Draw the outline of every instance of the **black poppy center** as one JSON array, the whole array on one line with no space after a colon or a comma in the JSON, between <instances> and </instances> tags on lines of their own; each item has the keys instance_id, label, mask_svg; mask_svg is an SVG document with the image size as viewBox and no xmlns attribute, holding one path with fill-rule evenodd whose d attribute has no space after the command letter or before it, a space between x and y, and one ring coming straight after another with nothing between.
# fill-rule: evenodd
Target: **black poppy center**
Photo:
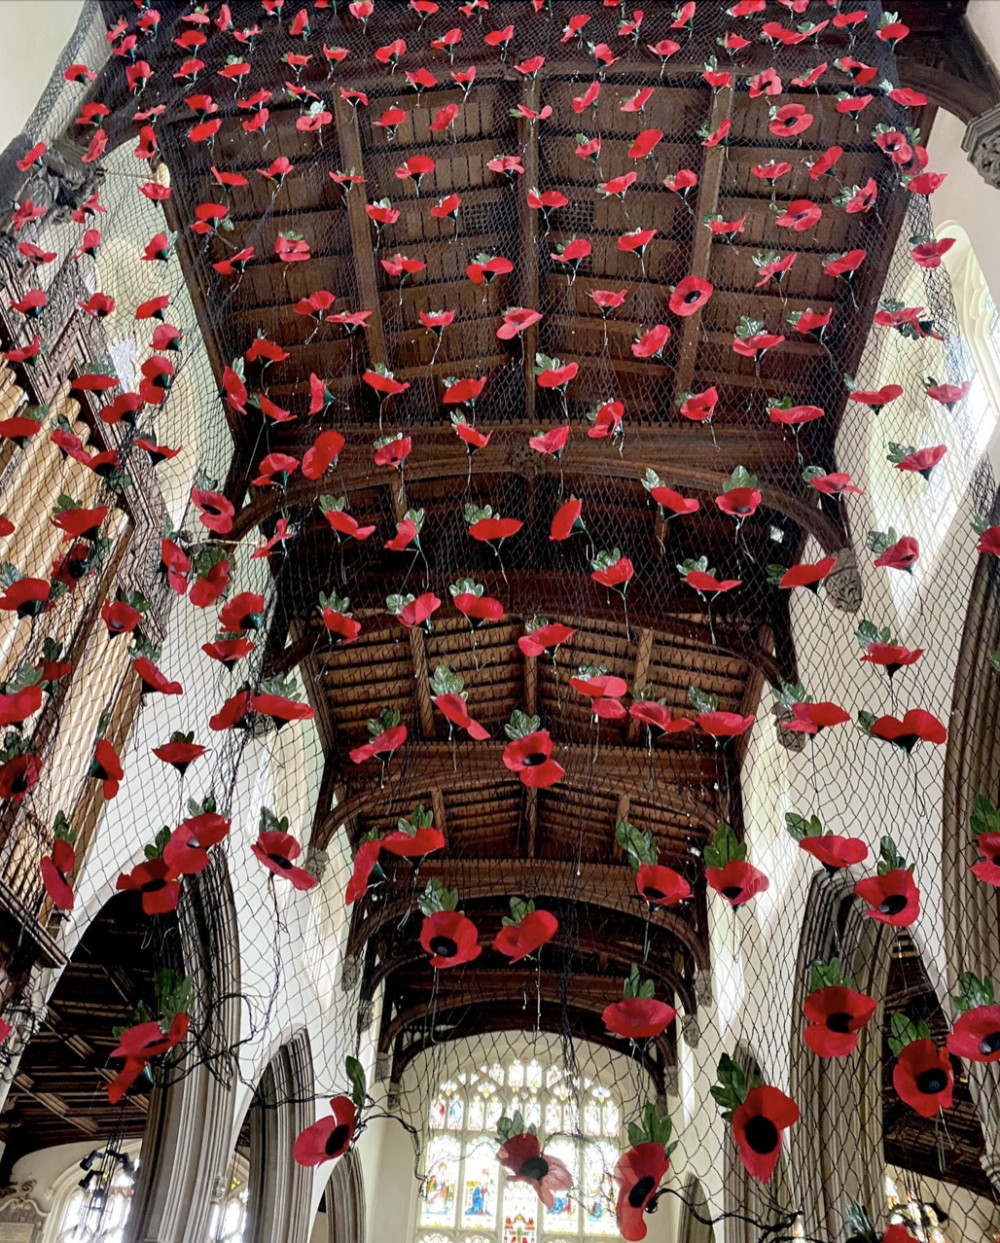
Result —
<instances>
[{"instance_id":1,"label":"black poppy center","mask_svg":"<svg viewBox=\"0 0 1000 1243\"><path fill-rule=\"evenodd\" d=\"M924 1071L916 1076L916 1087L922 1094L935 1095L944 1091L947 1085L947 1075L939 1068L935 1067Z\"/></svg>"},{"instance_id":2,"label":"black poppy center","mask_svg":"<svg viewBox=\"0 0 1000 1243\"><path fill-rule=\"evenodd\" d=\"M779 1132L774 1123L768 1118L761 1114L750 1119L745 1128L746 1141L751 1150L759 1154L767 1154L773 1152L779 1142Z\"/></svg>"},{"instance_id":3,"label":"black poppy center","mask_svg":"<svg viewBox=\"0 0 1000 1243\"><path fill-rule=\"evenodd\" d=\"M523 1162L518 1170L518 1177L540 1181L549 1173L549 1166L547 1161L541 1154L530 1158Z\"/></svg>"},{"instance_id":4,"label":"black poppy center","mask_svg":"<svg viewBox=\"0 0 1000 1243\"><path fill-rule=\"evenodd\" d=\"M287 857L276 854L271 854L270 857L273 862L283 869L287 869L291 867L291 862Z\"/></svg>"},{"instance_id":5,"label":"black poppy center","mask_svg":"<svg viewBox=\"0 0 1000 1243\"><path fill-rule=\"evenodd\" d=\"M826 1025L829 1030L835 1033L842 1034L848 1034L850 1030L850 1023L852 1019L852 1015L848 1012L836 1012L828 1017L826 1021Z\"/></svg>"},{"instance_id":6,"label":"black poppy center","mask_svg":"<svg viewBox=\"0 0 1000 1243\"><path fill-rule=\"evenodd\" d=\"M524 757L523 762L524 766L529 767L534 767L542 765L547 761L548 757L544 752L533 752Z\"/></svg>"},{"instance_id":7,"label":"black poppy center","mask_svg":"<svg viewBox=\"0 0 1000 1243\"><path fill-rule=\"evenodd\" d=\"M632 1208L641 1208L656 1186L656 1180L651 1175L647 1175L638 1181L630 1190L628 1196L628 1203Z\"/></svg>"},{"instance_id":8,"label":"black poppy center","mask_svg":"<svg viewBox=\"0 0 1000 1243\"><path fill-rule=\"evenodd\" d=\"M721 892L723 896L732 901L740 897L743 891L742 886L736 885L731 885L723 888Z\"/></svg>"},{"instance_id":9,"label":"black poppy center","mask_svg":"<svg viewBox=\"0 0 1000 1243\"><path fill-rule=\"evenodd\" d=\"M979 1043L979 1052L984 1056L988 1056L1000 1051L1000 1030L996 1030L987 1034Z\"/></svg>"},{"instance_id":10,"label":"black poppy center","mask_svg":"<svg viewBox=\"0 0 1000 1243\"><path fill-rule=\"evenodd\" d=\"M325 1147L326 1156L334 1156L343 1148L349 1138L350 1128L345 1124L339 1124L331 1133L327 1140Z\"/></svg>"},{"instance_id":11,"label":"black poppy center","mask_svg":"<svg viewBox=\"0 0 1000 1243\"><path fill-rule=\"evenodd\" d=\"M684 305L692 305L696 303L700 300L702 295L700 290L692 290L684 296Z\"/></svg>"},{"instance_id":12,"label":"black poppy center","mask_svg":"<svg viewBox=\"0 0 1000 1243\"><path fill-rule=\"evenodd\" d=\"M898 894L893 894L885 898L878 906L878 912L885 915L892 916L900 914L906 907L907 903L907 899L904 895Z\"/></svg>"},{"instance_id":13,"label":"black poppy center","mask_svg":"<svg viewBox=\"0 0 1000 1243\"><path fill-rule=\"evenodd\" d=\"M28 773L26 772L17 775L11 786L12 792L16 794L23 794L27 792L30 787L29 782Z\"/></svg>"},{"instance_id":14,"label":"black poppy center","mask_svg":"<svg viewBox=\"0 0 1000 1243\"><path fill-rule=\"evenodd\" d=\"M152 893L160 891L166 887L166 881L160 877L146 882L142 885L142 892L147 893Z\"/></svg>"},{"instance_id":15,"label":"black poppy center","mask_svg":"<svg viewBox=\"0 0 1000 1243\"><path fill-rule=\"evenodd\" d=\"M447 958L455 956L458 951L457 943L452 939L446 936L440 935L432 938L430 942L430 948L433 954L438 957Z\"/></svg>"},{"instance_id":16,"label":"black poppy center","mask_svg":"<svg viewBox=\"0 0 1000 1243\"><path fill-rule=\"evenodd\" d=\"M655 887L646 886L643 891L644 896L649 900L654 901L660 900L666 896L663 891Z\"/></svg>"}]
</instances>

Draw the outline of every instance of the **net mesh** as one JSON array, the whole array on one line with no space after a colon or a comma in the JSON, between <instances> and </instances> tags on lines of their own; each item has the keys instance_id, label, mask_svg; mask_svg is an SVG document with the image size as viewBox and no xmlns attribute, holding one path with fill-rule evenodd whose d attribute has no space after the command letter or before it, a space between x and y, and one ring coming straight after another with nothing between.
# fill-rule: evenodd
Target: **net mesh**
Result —
<instances>
[{"instance_id":1,"label":"net mesh","mask_svg":"<svg viewBox=\"0 0 1000 1243\"><path fill-rule=\"evenodd\" d=\"M8 1079L70 1033L56 1016L85 962L119 981L114 1022L167 1011L161 966L193 980L188 1038L150 1066L164 1086L208 1068L257 1110L328 1099L347 1090L345 1056L365 1062L373 1099L413 1136L418 1239L461 1241L521 1227L493 1164L477 1167L500 1117L518 1110L575 1170L576 1198L533 1219L550 1238L566 1213L593 1235L616 1230L612 1173L649 1101L674 1120L666 1212L737 1238L834 1240L863 1232L849 1205L929 1239L948 1216L987 1237L994 1189L979 1160L992 1146L990 1069L952 1057L953 1103L924 1117L899 1093L894 1040L927 1032L943 1049L964 972L987 978L996 955L995 910L984 882L967 880L971 800L996 797L989 639L997 629L995 559L977 559L972 522L991 520L996 486L983 454L995 417L975 342L966 341L946 267L913 262L935 237L929 198L900 183L919 161L895 163L872 139L931 119L905 95L880 6L806 6L698 4L687 26L672 5L461 5L238 3L114 12L92 0L24 134L0 160L13 221L0 239L3 449L4 562L43 586L0 619L6 688L42 669L43 702L7 735L5 762L35 756L41 775L5 791L1 869L9 906L38 934L12 958L6 995ZM115 887L210 797L232 827L161 915ZM750 1174L711 1090L725 1055L738 1097L758 1081L790 1095L801 1112L767 1181ZM848 1060L820 1059L802 1036L813 962L834 960L878 1006ZM920 889L920 920L894 926L867 919L853 882L874 877L884 836ZM483 946L478 959L430 968L418 899L450 905L452 889ZM605 1020L633 966L678 1017L657 1037L613 1035ZM412 864L385 847L354 904L344 894L362 844L418 823L421 808L445 844ZM533 956L512 965L491 948L513 896L557 916L559 932ZM787 813L865 843L868 857L848 872L823 868L787 834ZM770 880L749 902L732 905L705 881L711 841ZM41 880L60 809L74 834L73 912L59 911ZM307 1028L313 1075L286 1092L263 1072L291 1031ZM909 749L871 735L872 721L920 708L953 731L946 746L898 730ZM671 906L641 900L629 858L673 868L691 895ZM70 960L45 1012L34 953L50 943ZM210 749L179 774L153 754L178 730ZM778 587L771 569L838 560L822 587ZM841 705L851 719L810 734L786 730L814 702ZM135 938L126 985L99 940L112 927ZM873 641L923 652L894 673L862 659ZM115 797L92 766L101 737L123 758ZM114 638L101 606L143 598L133 629ZM574 632L532 656L521 642L541 620ZM672 291L691 274L713 287L695 315ZM938 444L948 451L926 477L894 460ZM694 724L660 738L632 704ZM118 1044L106 1014L86 1037L102 1057ZM531 784L550 743L562 780ZM302 855L273 840L252 854L260 830L290 832ZM813 117L802 133L780 131L790 104ZM593 678L623 679L624 690L594 704ZM699 501L697 512L677 515L659 487ZM142 1131L127 1103L101 1124ZM802 199L821 209L804 230L791 227ZM730 737L712 713L756 718ZM707 421L688 399L712 390L718 402ZM498 335L514 307L541 317ZM815 420L781 421L788 406L820 408ZM218 640L248 640L228 669ZM455 401L454 384L481 380L482 393ZM898 1204L886 1206L885 1170L896 1171ZM164 294L163 320L134 315ZM37 140L48 146L25 170L16 164ZM854 275L827 269L864 251ZM551 524L575 499L580 523ZM795 316L833 308L827 327ZM829 175L809 173L836 146ZM68 508L71 538L50 521ZM687 168L697 185L664 186ZM97 78L67 81L80 62Z\"/></svg>"}]
</instances>

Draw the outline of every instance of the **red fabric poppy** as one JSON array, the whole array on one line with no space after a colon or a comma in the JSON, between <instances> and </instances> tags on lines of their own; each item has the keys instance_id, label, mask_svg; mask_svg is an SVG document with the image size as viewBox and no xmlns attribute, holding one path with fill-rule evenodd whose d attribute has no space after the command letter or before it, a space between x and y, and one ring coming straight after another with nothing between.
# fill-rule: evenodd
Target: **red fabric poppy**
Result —
<instances>
[{"instance_id":1,"label":"red fabric poppy","mask_svg":"<svg viewBox=\"0 0 1000 1243\"><path fill-rule=\"evenodd\" d=\"M982 1064L1000 1062L1000 1005L981 1005L965 1011L956 1020L952 1031L947 1038L947 1050L951 1055Z\"/></svg>"},{"instance_id":2,"label":"red fabric poppy","mask_svg":"<svg viewBox=\"0 0 1000 1243\"><path fill-rule=\"evenodd\" d=\"M790 203L784 212L778 216L775 222L777 226L788 228L796 232L803 232L815 226L822 217L822 208L808 199L797 199Z\"/></svg>"},{"instance_id":3,"label":"red fabric poppy","mask_svg":"<svg viewBox=\"0 0 1000 1243\"><path fill-rule=\"evenodd\" d=\"M644 1213L653 1204L661 1182L669 1167L669 1158L663 1145L655 1142L644 1142L628 1149L619 1159L614 1169L614 1180L617 1188L616 1217L619 1232L628 1243L638 1243L646 1237L647 1229Z\"/></svg>"},{"instance_id":4,"label":"red fabric poppy","mask_svg":"<svg viewBox=\"0 0 1000 1243\"><path fill-rule=\"evenodd\" d=\"M698 570L688 570L685 576L688 585L698 592L703 594L712 593L718 594L730 591L742 585L742 580L720 580L711 574Z\"/></svg>"},{"instance_id":5,"label":"red fabric poppy","mask_svg":"<svg viewBox=\"0 0 1000 1243\"><path fill-rule=\"evenodd\" d=\"M975 847L982 861L971 866L970 870L982 881L1000 887L1000 833L991 833L987 832L977 835Z\"/></svg>"},{"instance_id":6,"label":"red fabric poppy","mask_svg":"<svg viewBox=\"0 0 1000 1243\"><path fill-rule=\"evenodd\" d=\"M582 502L574 496L562 504L553 517L550 529L549 540L554 541L562 541L567 539L581 526L580 521L582 510Z\"/></svg>"},{"instance_id":7,"label":"red fabric poppy","mask_svg":"<svg viewBox=\"0 0 1000 1243\"><path fill-rule=\"evenodd\" d=\"M902 720L889 715L878 717L871 726L870 732L872 736L888 741L909 754L919 740L940 746L946 741L947 733L946 727L932 714L922 709L912 709L906 712Z\"/></svg>"},{"instance_id":8,"label":"red fabric poppy","mask_svg":"<svg viewBox=\"0 0 1000 1243\"><path fill-rule=\"evenodd\" d=\"M877 390L866 391L856 389L849 392L849 400L867 405L877 414L886 406L900 397L904 390L900 385L888 384Z\"/></svg>"},{"instance_id":9,"label":"red fabric poppy","mask_svg":"<svg viewBox=\"0 0 1000 1243\"><path fill-rule=\"evenodd\" d=\"M560 623L546 623L519 637L518 645L523 654L529 658L541 656L548 648L560 646L576 633L575 629Z\"/></svg>"},{"instance_id":10,"label":"red fabric poppy","mask_svg":"<svg viewBox=\"0 0 1000 1243\"><path fill-rule=\"evenodd\" d=\"M346 614L337 611L327 606L322 609L322 620L325 627L330 634L339 636L340 643L348 643L356 640L360 632L360 623Z\"/></svg>"},{"instance_id":11,"label":"red fabric poppy","mask_svg":"<svg viewBox=\"0 0 1000 1243\"><path fill-rule=\"evenodd\" d=\"M781 728L789 731L815 735L827 728L850 721L850 714L843 709L829 701L816 703L794 703L792 706L793 720L781 722Z\"/></svg>"},{"instance_id":12,"label":"red fabric poppy","mask_svg":"<svg viewBox=\"0 0 1000 1243\"><path fill-rule=\"evenodd\" d=\"M251 845L251 851L268 870L281 877L290 881L296 890L305 891L316 885L317 878L303 868L294 865L294 860L301 854L301 848L298 842L289 834L274 830L266 830L260 833L257 841Z\"/></svg>"},{"instance_id":13,"label":"red fabric poppy","mask_svg":"<svg viewBox=\"0 0 1000 1243\"><path fill-rule=\"evenodd\" d=\"M498 1151L497 1158L508 1172L508 1181L523 1181L531 1184L542 1203L550 1210L554 1207L556 1194L569 1192L573 1184L573 1175L562 1161L543 1153L538 1138L529 1132L525 1132L520 1135L509 1138Z\"/></svg>"},{"instance_id":14,"label":"red fabric poppy","mask_svg":"<svg viewBox=\"0 0 1000 1243\"><path fill-rule=\"evenodd\" d=\"M910 927L920 914L920 893L914 882L912 874L908 869L894 869L881 876L870 877L857 882L853 890L870 907L864 913L877 921L897 927Z\"/></svg>"},{"instance_id":15,"label":"red fabric poppy","mask_svg":"<svg viewBox=\"0 0 1000 1243\"><path fill-rule=\"evenodd\" d=\"M800 405L786 408L774 407L769 408L769 417L772 422L783 425L797 427L824 417L825 411L819 407L807 405Z\"/></svg>"},{"instance_id":16,"label":"red fabric poppy","mask_svg":"<svg viewBox=\"0 0 1000 1243\"><path fill-rule=\"evenodd\" d=\"M778 586L789 589L804 586L817 592L819 584L827 578L837 564L837 557L826 557L815 563L800 563L789 568L782 576Z\"/></svg>"},{"instance_id":17,"label":"red fabric poppy","mask_svg":"<svg viewBox=\"0 0 1000 1243\"><path fill-rule=\"evenodd\" d=\"M744 904L769 888L769 880L763 873L745 861L733 860L723 868L707 868L705 872L706 881L711 888L722 896L734 907Z\"/></svg>"},{"instance_id":18,"label":"red fabric poppy","mask_svg":"<svg viewBox=\"0 0 1000 1243\"><path fill-rule=\"evenodd\" d=\"M569 685L578 692L591 700L591 711L595 717L610 719L622 719L627 713L619 699L629 690L626 681L619 677L608 675L597 675L592 677L573 676L569 678Z\"/></svg>"},{"instance_id":19,"label":"red fabric poppy","mask_svg":"<svg viewBox=\"0 0 1000 1243\"><path fill-rule=\"evenodd\" d=\"M382 846L385 850L397 856L409 859L420 859L443 848L445 844L445 839L442 833L432 825L419 827L412 835L404 830L394 830L383 837Z\"/></svg>"},{"instance_id":20,"label":"red fabric poppy","mask_svg":"<svg viewBox=\"0 0 1000 1243\"><path fill-rule=\"evenodd\" d=\"M852 483L850 475L842 472L834 472L811 477L809 481L810 486L826 495L838 496L844 493L864 494L863 490Z\"/></svg>"},{"instance_id":21,"label":"red fabric poppy","mask_svg":"<svg viewBox=\"0 0 1000 1243\"><path fill-rule=\"evenodd\" d=\"M733 1133L743 1165L751 1176L766 1184L776 1168L781 1150L781 1132L797 1122L800 1116L799 1108L793 1100L778 1089L766 1084L751 1089L743 1102L734 1111L732 1121Z\"/></svg>"},{"instance_id":22,"label":"red fabric poppy","mask_svg":"<svg viewBox=\"0 0 1000 1243\"><path fill-rule=\"evenodd\" d=\"M866 654L861 658L861 662L880 666L886 669L887 675L891 678L899 669L914 665L924 653L925 649L909 649L901 645L896 644L870 643L866 650Z\"/></svg>"},{"instance_id":23,"label":"red fabric poppy","mask_svg":"<svg viewBox=\"0 0 1000 1243\"><path fill-rule=\"evenodd\" d=\"M830 872L851 866L862 862L867 858L868 848L861 839L834 834L822 834L815 836L801 838L798 844L801 849L815 858Z\"/></svg>"},{"instance_id":24,"label":"red fabric poppy","mask_svg":"<svg viewBox=\"0 0 1000 1243\"><path fill-rule=\"evenodd\" d=\"M623 556L605 569L593 571L589 577L608 589L619 588L631 581L634 574L634 566L629 558Z\"/></svg>"},{"instance_id":25,"label":"red fabric poppy","mask_svg":"<svg viewBox=\"0 0 1000 1243\"><path fill-rule=\"evenodd\" d=\"M408 734L407 727L403 725L398 725L383 731L368 743L350 751L349 756L353 763L360 764L378 756L385 763L389 757L405 743Z\"/></svg>"},{"instance_id":26,"label":"red fabric poppy","mask_svg":"<svg viewBox=\"0 0 1000 1243\"><path fill-rule=\"evenodd\" d=\"M252 707L254 711L270 718L278 729L287 723L314 719L315 710L307 704L301 703L276 694L262 693L252 695Z\"/></svg>"},{"instance_id":27,"label":"red fabric poppy","mask_svg":"<svg viewBox=\"0 0 1000 1243\"><path fill-rule=\"evenodd\" d=\"M552 759L553 743L547 731L539 730L512 741L505 747L502 758L507 769L518 774L522 784L530 788L548 788L560 781L565 774L564 768Z\"/></svg>"},{"instance_id":28,"label":"red fabric poppy","mask_svg":"<svg viewBox=\"0 0 1000 1243\"><path fill-rule=\"evenodd\" d=\"M716 497L716 504L720 511L738 519L742 520L752 515L761 503L763 495L756 489L748 487L738 487L729 489L721 495Z\"/></svg>"},{"instance_id":29,"label":"red fabric poppy","mask_svg":"<svg viewBox=\"0 0 1000 1243\"><path fill-rule=\"evenodd\" d=\"M641 1040L658 1036L675 1020L676 1012L674 1008L653 998L628 997L607 1006L604 1010L602 1016L606 1029L614 1034L633 1040Z\"/></svg>"},{"instance_id":30,"label":"red fabric poppy","mask_svg":"<svg viewBox=\"0 0 1000 1243\"><path fill-rule=\"evenodd\" d=\"M536 910L525 915L518 925L509 925L502 927L493 942L493 949L507 957L511 963L517 962L537 952L555 936L559 926L557 918L549 912Z\"/></svg>"},{"instance_id":31,"label":"red fabric poppy","mask_svg":"<svg viewBox=\"0 0 1000 1243\"><path fill-rule=\"evenodd\" d=\"M912 1040L902 1051L893 1070L893 1086L901 1099L923 1117L934 1118L940 1110L951 1108L953 1101L953 1073L947 1048L938 1049L931 1038Z\"/></svg>"},{"instance_id":32,"label":"red fabric poppy","mask_svg":"<svg viewBox=\"0 0 1000 1243\"><path fill-rule=\"evenodd\" d=\"M733 737L744 733L755 721L755 715L742 716L738 713L716 710L698 714L695 719L698 725L707 733L716 738Z\"/></svg>"},{"instance_id":33,"label":"red fabric poppy","mask_svg":"<svg viewBox=\"0 0 1000 1243\"><path fill-rule=\"evenodd\" d=\"M804 1032L804 1040L816 1054L824 1058L845 1057L854 1051L858 1043L857 1032L865 1027L878 1008L878 1000L844 986L827 986L814 991L804 1001L803 1010L808 1023Z\"/></svg>"},{"instance_id":34,"label":"red fabric poppy","mask_svg":"<svg viewBox=\"0 0 1000 1243\"><path fill-rule=\"evenodd\" d=\"M155 858L136 865L130 873L120 873L116 885L116 891L134 891L140 894L144 913L148 915L163 914L176 909L180 896L180 885L177 875L162 858Z\"/></svg>"},{"instance_id":35,"label":"red fabric poppy","mask_svg":"<svg viewBox=\"0 0 1000 1243\"><path fill-rule=\"evenodd\" d=\"M695 275L688 275L672 291L669 302L670 310L678 316L685 317L693 314L700 310L712 296L715 288L711 283Z\"/></svg>"},{"instance_id":36,"label":"red fabric poppy","mask_svg":"<svg viewBox=\"0 0 1000 1243\"><path fill-rule=\"evenodd\" d=\"M919 558L919 543L915 537L905 536L885 549L873 563L877 567L883 567L909 571Z\"/></svg>"},{"instance_id":37,"label":"red fabric poppy","mask_svg":"<svg viewBox=\"0 0 1000 1243\"><path fill-rule=\"evenodd\" d=\"M193 761L206 753L207 748L201 745L186 742L174 741L153 749L153 754L162 761L172 766L182 775Z\"/></svg>"},{"instance_id":38,"label":"red fabric poppy","mask_svg":"<svg viewBox=\"0 0 1000 1243\"><path fill-rule=\"evenodd\" d=\"M119 789L119 785L124 775L120 759L108 739L101 738L96 742L95 753L88 772L90 778L102 781L104 798L109 801L115 797Z\"/></svg>"},{"instance_id":39,"label":"red fabric poppy","mask_svg":"<svg viewBox=\"0 0 1000 1243\"><path fill-rule=\"evenodd\" d=\"M203 526L219 535L229 534L232 530L235 511L231 502L220 493L209 490L193 489L191 495L191 499L199 513L200 520Z\"/></svg>"},{"instance_id":40,"label":"red fabric poppy","mask_svg":"<svg viewBox=\"0 0 1000 1243\"><path fill-rule=\"evenodd\" d=\"M434 705L439 709L449 722L467 731L470 737L480 742L490 737L489 732L469 715L465 700L460 693L437 695L433 700Z\"/></svg>"},{"instance_id":41,"label":"red fabric poppy","mask_svg":"<svg viewBox=\"0 0 1000 1243\"><path fill-rule=\"evenodd\" d=\"M906 472L918 473L928 480L934 468L940 463L947 451L947 446L939 445L921 449L905 455L900 462L895 463L895 469Z\"/></svg>"},{"instance_id":42,"label":"red fabric poppy","mask_svg":"<svg viewBox=\"0 0 1000 1243\"><path fill-rule=\"evenodd\" d=\"M182 685L176 681L170 681L155 665L148 657L140 657L132 662L133 668L142 681L144 691L169 695L181 695L183 691Z\"/></svg>"},{"instance_id":43,"label":"red fabric poppy","mask_svg":"<svg viewBox=\"0 0 1000 1243\"><path fill-rule=\"evenodd\" d=\"M296 1139L293 1151L295 1163L305 1167L313 1167L341 1156L348 1150L354 1135L357 1111L353 1100L345 1096L337 1096L330 1101L331 1116L323 1118L304 1129Z\"/></svg>"},{"instance_id":44,"label":"red fabric poppy","mask_svg":"<svg viewBox=\"0 0 1000 1243\"><path fill-rule=\"evenodd\" d=\"M0 693L0 726L20 725L42 707L42 686L40 682L11 693Z\"/></svg>"},{"instance_id":45,"label":"red fabric poppy","mask_svg":"<svg viewBox=\"0 0 1000 1243\"><path fill-rule=\"evenodd\" d=\"M636 888L641 897L650 905L665 906L675 905L691 896L691 888L687 881L678 873L669 867L642 862L636 876Z\"/></svg>"},{"instance_id":46,"label":"red fabric poppy","mask_svg":"<svg viewBox=\"0 0 1000 1243\"><path fill-rule=\"evenodd\" d=\"M649 732L651 742L655 742L668 735L693 728L695 722L687 718L673 718L666 707L654 701L634 701L629 707L629 716L641 722Z\"/></svg>"},{"instance_id":47,"label":"red fabric poppy","mask_svg":"<svg viewBox=\"0 0 1000 1243\"><path fill-rule=\"evenodd\" d=\"M700 508L700 502L695 498L688 498L671 488L661 485L650 489L649 495L659 505L662 510L667 511L674 515L688 515L697 512Z\"/></svg>"},{"instance_id":48,"label":"red fabric poppy","mask_svg":"<svg viewBox=\"0 0 1000 1243\"><path fill-rule=\"evenodd\" d=\"M362 897L368 890L371 875L378 865L381 848L381 843L377 838L363 843L359 846L355 855L352 875L345 892L345 905L352 905Z\"/></svg>"},{"instance_id":49,"label":"red fabric poppy","mask_svg":"<svg viewBox=\"0 0 1000 1243\"><path fill-rule=\"evenodd\" d=\"M68 874L73 870L76 864L76 856L72 845L63 838L55 838L52 844L51 854L42 858L40 866L42 881L47 894L56 907L65 910L73 910L75 898L72 888L67 879Z\"/></svg>"},{"instance_id":50,"label":"red fabric poppy","mask_svg":"<svg viewBox=\"0 0 1000 1243\"><path fill-rule=\"evenodd\" d=\"M689 395L678 409L682 416L696 422L707 422L712 419L720 396L715 386L711 386L702 392Z\"/></svg>"},{"instance_id":51,"label":"red fabric poppy","mask_svg":"<svg viewBox=\"0 0 1000 1243\"><path fill-rule=\"evenodd\" d=\"M205 812L188 818L174 829L163 853L163 860L171 870L178 875L195 874L204 870L208 863L208 848L222 841L230 831L231 821L213 812Z\"/></svg>"},{"instance_id":52,"label":"red fabric poppy","mask_svg":"<svg viewBox=\"0 0 1000 1243\"><path fill-rule=\"evenodd\" d=\"M42 765L39 757L23 753L8 760L0 768L0 798L19 804L37 783L41 774Z\"/></svg>"},{"instance_id":53,"label":"red fabric poppy","mask_svg":"<svg viewBox=\"0 0 1000 1243\"><path fill-rule=\"evenodd\" d=\"M478 930L473 922L460 912L449 910L441 910L423 919L420 937L421 945L430 956L430 965L436 969L444 969L475 960L481 954L481 947L478 943Z\"/></svg>"}]
</instances>

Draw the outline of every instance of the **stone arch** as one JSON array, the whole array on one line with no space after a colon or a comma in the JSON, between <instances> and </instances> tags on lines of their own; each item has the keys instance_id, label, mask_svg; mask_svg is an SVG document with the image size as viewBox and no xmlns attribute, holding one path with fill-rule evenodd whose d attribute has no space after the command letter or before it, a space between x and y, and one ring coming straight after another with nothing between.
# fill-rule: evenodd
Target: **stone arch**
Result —
<instances>
[{"instance_id":1,"label":"stone arch","mask_svg":"<svg viewBox=\"0 0 1000 1243\"><path fill-rule=\"evenodd\" d=\"M838 956L859 991L880 999L884 996L889 972L891 940L885 925L865 917L853 892L852 879L840 871L832 877L819 872L812 881L799 945L790 1036L789 1090L802 1112L791 1146L793 1183L801 1192L806 1236L841 1237L845 1229L847 1205L853 1200L873 1207L882 1204L884 1171L882 1109L882 1021L881 1009L860 1034L858 1048L849 1059L818 1058L804 1041L802 1006L811 989L808 968L813 961Z\"/></svg>"},{"instance_id":2,"label":"stone arch","mask_svg":"<svg viewBox=\"0 0 1000 1243\"><path fill-rule=\"evenodd\" d=\"M699 1179L692 1173L685 1181L683 1192L683 1201L677 1238L679 1243L714 1243L715 1237L712 1225L708 1223L710 1212L704 1190Z\"/></svg>"},{"instance_id":3,"label":"stone arch","mask_svg":"<svg viewBox=\"0 0 1000 1243\"><path fill-rule=\"evenodd\" d=\"M264 1072L251 1107L250 1134L249 1214L245 1243L304 1243L308 1240L313 1179L311 1172L295 1163L292 1151L297 1134L314 1120L313 1106L314 1082L312 1058L307 1031L301 1031L296 1037L279 1048Z\"/></svg>"},{"instance_id":4,"label":"stone arch","mask_svg":"<svg viewBox=\"0 0 1000 1243\"><path fill-rule=\"evenodd\" d=\"M170 1084L158 1086L152 1093L139 1176L125 1236L126 1243L203 1243L213 1202L222 1197L233 1126L236 1077L235 1051L239 1042L241 1025L239 931L231 884L224 855L216 853L196 884L185 886L178 910L185 971L195 979L197 1003L192 1025L200 1034L191 1044L187 1059Z\"/></svg>"},{"instance_id":5,"label":"stone arch","mask_svg":"<svg viewBox=\"0 0 1000 1243\"><path fill-rule=\"evenodd\" d=\"M367 1223L365 1189L361 1162L356 1151L352 1149L336 1162L324 1192L326 1234L320 1234L318 1239L325 1243L367 1243Z\"/></svg>"}]
</instances>

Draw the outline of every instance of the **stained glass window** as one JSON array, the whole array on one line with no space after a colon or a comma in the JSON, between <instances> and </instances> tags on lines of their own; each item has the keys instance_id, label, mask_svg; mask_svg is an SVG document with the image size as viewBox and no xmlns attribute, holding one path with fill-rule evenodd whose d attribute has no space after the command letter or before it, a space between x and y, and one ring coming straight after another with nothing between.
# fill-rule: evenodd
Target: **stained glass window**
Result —
<instances>
[{"instance_id":1,"label":"stained glass window","mask_svg":"<svg viewBox=\"0 0 1000 1243\"><path fill-rule=\"evenodd\" d=\"M612 1172L619 1153L621 1111L613 1093L595 1080L574 1076L562 1067L527 1058L512 1060L506 1067L496 1063L467 1068L440 1084L429 1106L426 1179L417 1209L418 1243L575 1243L616 1237ZM535 1125L546 1153L563 1161L575 1176L572 1191L558 1195L551 1210L544 1207L530 1184L511 1180L496 1159L496 1126L500 1116L520 1111L527 1125Z\"/></svg>"},{"instance_id":2,"label":"stained glass window","mask_svg":"<svg viewBox=\"0 0 1000 1243\"><path fill-rule=\"evenodd\" d=\"M66 1202L58 1231L53 1237L55 1243L89 1243L98 1238L104 1243L121 1243L130 1208L135 1178L119 1170L107 1190L104 1204L100 1202L99 1193L77 1187ZM74 1166L74 1172L78 1174L79 1170Z\"/></svg>"}]
</instances>

